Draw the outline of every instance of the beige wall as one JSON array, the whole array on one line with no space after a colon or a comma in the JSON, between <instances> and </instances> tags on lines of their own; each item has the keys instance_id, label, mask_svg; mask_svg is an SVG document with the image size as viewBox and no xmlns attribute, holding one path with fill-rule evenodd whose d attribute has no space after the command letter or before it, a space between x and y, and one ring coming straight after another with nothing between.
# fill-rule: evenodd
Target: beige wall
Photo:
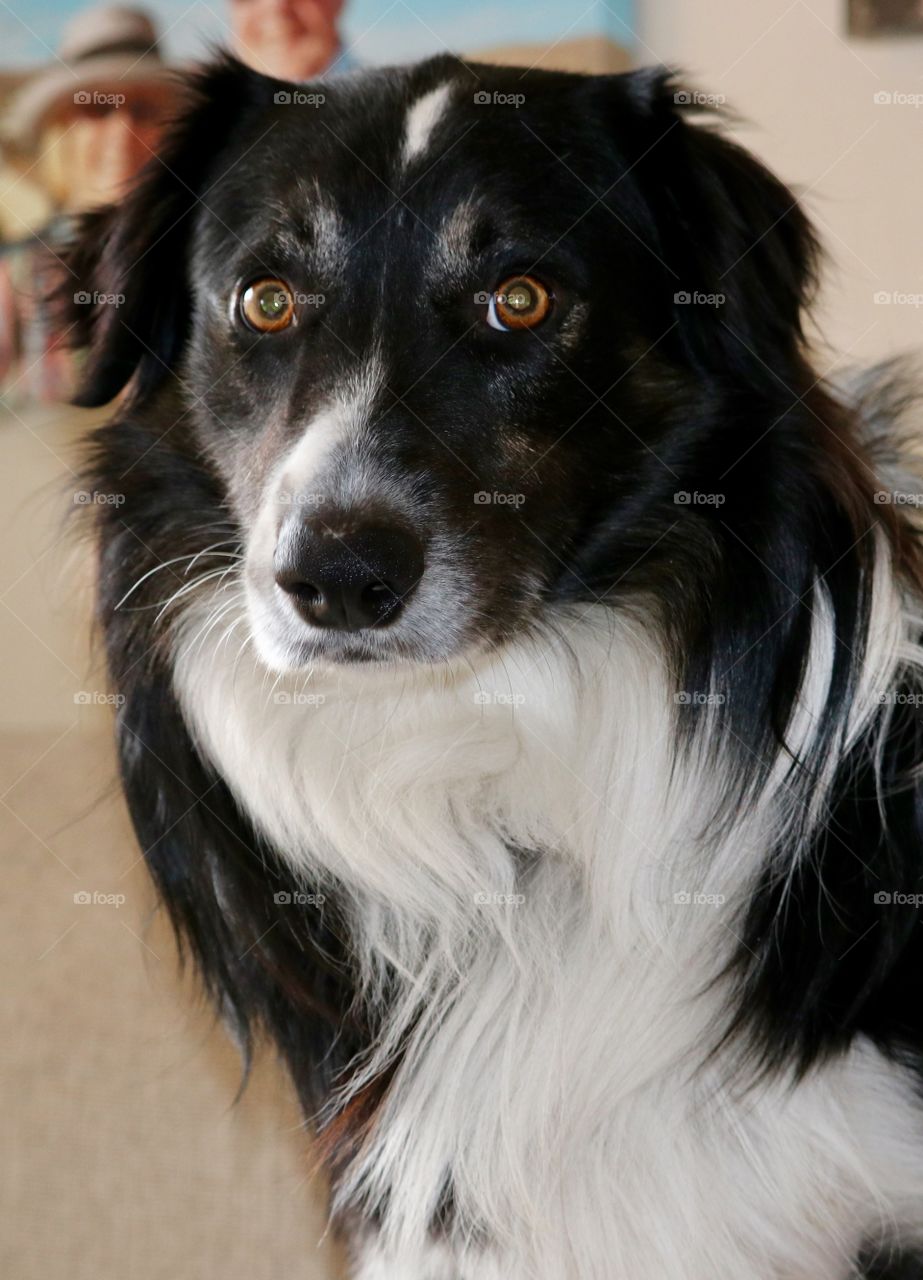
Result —
<instances>
[{"instance_id":1,"label":"beige wall","mask_svg":"<svg viewBox=\"0 0 923 1280\"><path fill-rule=\"evenodd\" d=\"M641 8L639 60L680 64L697 88L722 95L753 124L736 130L737 136L766 160L788 182L800 185L832 258L820 314L820 329L836 348L836 359L874 359L923 344L923 307L875 304L876 292L923 295L923 237L920 230L923 201L923 105L877 105L873 99L877 92L923 94L923 38L860 40L845 37L845 0L735 0L652 0Z\"/></svg>"}]
</instances>

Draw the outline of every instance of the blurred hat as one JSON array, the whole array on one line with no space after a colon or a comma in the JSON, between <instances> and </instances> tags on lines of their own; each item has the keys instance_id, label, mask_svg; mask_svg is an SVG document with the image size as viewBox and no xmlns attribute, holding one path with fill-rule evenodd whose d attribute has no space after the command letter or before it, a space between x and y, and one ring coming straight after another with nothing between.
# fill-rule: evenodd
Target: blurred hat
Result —
<instances>
[{"instance_id":1,"label":"blurred hat","mask_svg":"<svg viewBox=\"0 0 923 1280\"><path fill-rule=\"evenodd\" d=\"M157 32L151 19L144 11L128 7L99 5L76 15L66 26L59 46L55 63L30 77L11 99L0 123L0 137L5 144L20 152L30 152L36 148L43 125L54 109L69 101L80 103L84 94L103 85L130 84L168 78L169 72L161 58L157 44Z\"/></svg>"}]
</instances>

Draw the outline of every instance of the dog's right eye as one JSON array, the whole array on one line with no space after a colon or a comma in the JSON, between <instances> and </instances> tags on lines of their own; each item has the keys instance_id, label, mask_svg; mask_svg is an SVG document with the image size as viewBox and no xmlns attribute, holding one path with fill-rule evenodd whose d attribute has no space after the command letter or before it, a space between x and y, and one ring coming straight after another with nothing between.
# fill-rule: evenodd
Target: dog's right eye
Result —
<instances>
[{"instance_id":1,"label":"dog's right eye","mask_svg":"<svg viewBox=\"0 0 923 1280\"><path fill-rule=\"evenodd\" d=\"M508 278L494 291L490 298L487 321L491 327L503 331L530 329L538 326L546 319L553 305L553 295L537 278L527 275L516 275Z\"/></svg>"},{"instance_id":2,"label":"dog's right eye","mask_svg":"<svg viewBox=\"0 0 923 1280\"><path fill-rule=\"evenodd\" d=\"M238 310L245 323L254 330L265 333L277 332L290 326L296 319L294 294L291 289L284 281L274 278L264 278L249 284L239 293Z\"/></svg>"}]
</instances>

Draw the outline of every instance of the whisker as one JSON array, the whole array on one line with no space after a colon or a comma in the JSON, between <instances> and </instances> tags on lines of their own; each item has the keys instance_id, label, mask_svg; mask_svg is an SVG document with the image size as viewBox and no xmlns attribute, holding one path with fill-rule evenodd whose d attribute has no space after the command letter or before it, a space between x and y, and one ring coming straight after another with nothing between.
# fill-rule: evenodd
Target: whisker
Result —
<instances>
[{"instance_id":1,"label":"whisker","mask_svg":"<svg viewBox=\"0 0 923 1280\"><path fill-rule=\"evenodd\" d=\"M189 593L205 583L218 578L223 578L233 571L236 566L232 565L224 568L212 570L185 584L164 603L155 619L155 623L159 621L170 606L183 596Z\"/></svg>"},{"instance_id":2,"label":"whisker","mask_svg":"<svg viewBox=\"0 0 923 1280\"><path fill-rule=\"evenodd\" d=\"M184 571L184 574L188 574L198 559L205 555L211 554L221 556L233 557L243 560L243 554L241 551L231 552L218 552L213 549L223 546L230 542L239 543L239 539L235 537L231 537L217 542L199 552L195 553L190 563Z\"/></svg>"},{"instance_id":3,"label":"whisker","mask_svg":"<svg viewBox=\"0 0 923 1280\"><path fill-rule=\"evenodd\" d=\"M209 551L201 551L177 557L157 565L149 570L138 579L115 605L115 609L119 610L135 591L149 578L158 572L186 560L194 561L205 554L242 560L244 556L240 553ZM157 607L157 603L153 605L142 606L138 611L148 608ZM184 572L184 576L191 567L191 563Z\"/></svg>"}]
</instances>

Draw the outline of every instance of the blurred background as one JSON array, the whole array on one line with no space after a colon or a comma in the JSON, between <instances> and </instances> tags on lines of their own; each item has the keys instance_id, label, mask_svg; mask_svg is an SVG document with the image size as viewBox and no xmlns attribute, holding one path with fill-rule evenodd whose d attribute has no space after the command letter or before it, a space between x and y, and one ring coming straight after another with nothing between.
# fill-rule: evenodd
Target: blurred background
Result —
<instances>
[{"instance_id":1,"label":"blurred background","mask_svg":"<svg viewBox=\"0 0 923 1280\"><path fill-rule=\"evenodd\" d=\"M73 367L35 304L44 259L75 213L116 195L155 148L175 94L166 70L200 60L215 42L229 46L260 71L300 80L447 51L519 65L602 72L661 62L683 67L692 89L737 112L733 133L800 191L829 255L816 323L819 368L831 377L851 365L923 347L923 0L491 0L160 0L143 8L83 5L79 0L0 0L0 473L5 481L0 530L0 831L4 872L0 1073L7 1130L0 1181L4 1215L0 1275L16 1280L170 1280L190 1276L242 1280L325 1280L342 1275L343 1260L325 1225L324 1191L287 1085L271 1060L262 1061L241 1102L232 1105L240 1074L233 1051L179 970L112 783L111 704L90 640L91 565L67 518L84 499L76 473L79 438L100 415L67 407Z\"/></svg>"}]
</instances>

